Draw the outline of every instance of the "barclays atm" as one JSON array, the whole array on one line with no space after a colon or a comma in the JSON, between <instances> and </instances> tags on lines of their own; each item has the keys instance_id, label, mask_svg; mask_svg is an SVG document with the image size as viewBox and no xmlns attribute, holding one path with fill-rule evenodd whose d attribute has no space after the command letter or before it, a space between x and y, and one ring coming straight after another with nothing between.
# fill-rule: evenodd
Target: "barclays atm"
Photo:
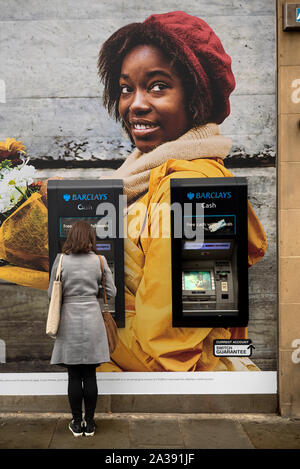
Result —
<instances>
[{"instance_id":1,"label":"barclays atm","mask_svg":"<svg viewBox=\"0 0 300 469\"><path fill-rule=\"evenodd\" d=\"M80 219L87 221L93 227L96 237L96 247L99 254L104 255L112 272L117 291L116 298L108 298L109 307L118 327L125 327L124 282L124 257L123 214L122 202L123 186L122 180L106 180L49 180L47 189L48 193L49 256L49 272L50 272L57 253L61 251L63 245L74 222Z\"/></svg>"},{"instance_id":2,"label":"barclays atm","mask_svg":"<svg viewBox=\"0 0 300 469\"><path fill-rule=\"evenodd\" d=\"M247 326L248 322L248 242L247 183L246 178L221 178L212 178L171 179L171 203L180 208L179 212L171 211L172 279L172 306L173 316L172 321L173 327L230 327ZM178 217L181 217L181 236L176 233L176 223L178 225Z\"/></svg>"}]
</instances>

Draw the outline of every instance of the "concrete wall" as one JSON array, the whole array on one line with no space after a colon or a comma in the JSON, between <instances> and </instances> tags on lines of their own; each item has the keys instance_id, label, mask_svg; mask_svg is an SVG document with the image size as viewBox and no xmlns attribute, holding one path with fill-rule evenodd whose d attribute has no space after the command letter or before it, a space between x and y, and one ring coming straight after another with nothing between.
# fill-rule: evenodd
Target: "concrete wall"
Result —
<instances>
[{"instance_id":1,"label":"concrete wall","mask_svg":"<svg viewBox=\"0 0 300 469\"><path fill-rule=\"evenodd\" d=\"M266 231L269 245L266 257L250 270L250 313L249 336L256 348L253 354L254 361L264 370L276 370L277 346L276 220L276 172L275 168L276 146L276 0L184 0L152 1L150 7L147 1L95 0L27 0L0 0L0 78L6 89L6 102L0 101L0 141L10 136L22 140L39 172L40 179L57 175L75 178L95 178L103 172L119 166L131 149L131 144L123 135L118 124L109 118L101 103L102 89L97 76L97 57L101 43L118 28L130 22L141 21L151 14L179 10L201 17L209 23L222 40L225 49L231 57L237 85L231 99L232 113L221 127L221 131L233 139L233 147L226 164L235 174L248 177L250 200ZM43 334L48 302L45 293L9 284L1 284L0 289L2 300L0 307L0 338L6 341L7 364L0 364L0 371L50 371L49 360L52 344Z\"/></svg>"}]
</instances>

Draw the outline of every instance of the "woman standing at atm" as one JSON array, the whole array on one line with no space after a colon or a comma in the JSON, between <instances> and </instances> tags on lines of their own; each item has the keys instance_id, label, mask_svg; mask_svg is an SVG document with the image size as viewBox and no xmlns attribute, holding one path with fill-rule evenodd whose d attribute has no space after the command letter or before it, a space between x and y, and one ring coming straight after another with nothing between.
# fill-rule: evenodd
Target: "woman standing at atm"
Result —
<instances>
[{"instance_id":1,"label":"woman standing at atm","mask_svg":"<svg viewBox=\"0 0 300 469\"><path fill-rule=\"evenodd\" d=\"M102 280L100 261L97 254L95 233L89 223L80 219L72 225L62 251L63 255L61 275L63 290L63 296L60 323L51 358L51 364L66 366L68 373L68 396L73 418L69 425L69 427L75 437L84 435L93 437L95 429L94 416L98 395L96 375L96 367L100 364L110 361L109 349L106 331L97 298ZM116 296L116 288L114 284L112 274L105 258L102 255L105 277L106 275L106 291L108 296L112 297ZM49 298L51 298L52 288L61 254L57 254L52 268L48 293ZM82 407L84 401L85 419L82 418Z\"/></svg>"},{"instance_id":2,"label":"woman standing at atm","mask_svg":"<svg viewBox=\"0 0 300 469\"><path fill-rule=\"evenodd\" d=\"M219 38L202 19L177 11L171 13L152 15L143 22L130 24L117 31L105 42L100 51L98 64L100 77L104 83L104 104L108 110L121 124L136 148L119 169L107 178L122 178L128 202L127 226L139 226L134 235L129 234L125 240L125 285L126 327L119 330L119 342L109 365L103 365L99 370L148 371L190 371L233 370L230 360L222 362L213 355L213 339L246 338L247 328L172 328L171 264L170 238L150 237L153 221L146 209L157 203L157 210L165 203L170 204L170 178L210 177L233 177L222 162L231 149L231 139L221 135L218 127L230 113L229 97L235 86L235 81L231 68L231 59L225 52ZM267 243L264 231L249 203L248 218L249 229L248 258L249 266L253 265L264 255ZM258 369L251 363L248 369ZM247 365L241 365L241 369L247 369Z\"/></svg>"}]
</instances>

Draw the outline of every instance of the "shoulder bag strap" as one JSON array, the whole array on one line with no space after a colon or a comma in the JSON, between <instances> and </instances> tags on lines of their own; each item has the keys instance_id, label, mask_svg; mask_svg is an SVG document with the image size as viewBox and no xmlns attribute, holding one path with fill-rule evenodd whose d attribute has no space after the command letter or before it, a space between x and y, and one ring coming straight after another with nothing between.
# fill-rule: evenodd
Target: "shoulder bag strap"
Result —
<instances>
[{"instance_id":1,"label":"shoulder bag strap","mask_svg":"<svg viewBox=\"0 0 300 469\"><path fill-rule=\"evenodd\" d=\"M101 266L102 275L102 279L104 294L104 303L107 304L106 286L105 281L105 277L104 266L103 261L101 255L97 256L99 257Z\"/></svg>"},{"instance_id":2,"label":"shoulder bag strap","mask_svg":"<svg viewBox=\"0 0 300 469\"><path fill-rule=\"evenodd\" d=\"M59 262L57 269L56 276L56 281L60 281L61 279L61 269L63 254L61 254Z\"/></svg>"}]
</instances>

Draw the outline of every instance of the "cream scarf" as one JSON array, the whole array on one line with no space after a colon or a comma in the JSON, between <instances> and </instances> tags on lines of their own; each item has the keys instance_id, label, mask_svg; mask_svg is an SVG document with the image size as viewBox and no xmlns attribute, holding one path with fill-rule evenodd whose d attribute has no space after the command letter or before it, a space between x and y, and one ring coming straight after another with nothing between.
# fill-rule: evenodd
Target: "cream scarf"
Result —
<instances>
[{"instance_id":1,"label":"cream scarf","mask_svg":"<svg viewBox=\"0 0 300 469\"><path fill-rule=\"evenodd\" d=\"M228 155L232 144L230 139L221 135L217 124L207 124L192 129L187 132L176 140L164 143L147 153L141 153L137 148L132 152L119 169L108 175L103 176L100 178L117 179L123 179L124 189L124 193L127 197L128 204L132 203L138 198L148 191L150 171L154 168L164 163L169 159L190 160L217 157L223 159Z\"/></svg>"}]
</instances>

